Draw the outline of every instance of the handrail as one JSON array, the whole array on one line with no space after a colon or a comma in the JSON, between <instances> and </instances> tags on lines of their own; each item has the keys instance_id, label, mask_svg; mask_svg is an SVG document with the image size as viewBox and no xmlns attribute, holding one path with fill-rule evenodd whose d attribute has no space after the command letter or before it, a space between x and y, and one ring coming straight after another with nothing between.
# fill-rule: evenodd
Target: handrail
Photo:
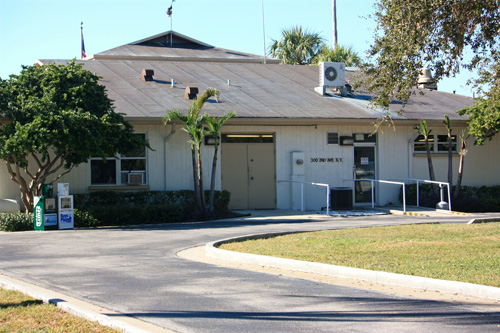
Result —
<instances>
[{"instance_id":1,"label":"handrail","mask_svg":"<svg viewBox=\"0 0 500 333\"><path fill-rule=\"evenodd\" d=\"M443 195L442 186L445 185L447 186L448 198L448 205L450 213L451 211L451 195L450 184L447 182L443 182L428 180L417 179L409 178L404 178L402 179L393 179L396 180L401 180L416 181L417 187L417 207L419 207L419 184L420 182L431 183L439 184L440 188L440 198L442 202L443 200Z\"/></svg>"},{"instance_id":2,"label":"handrail","mask_svg":"<svg viewBox=\"0 0 500 333\"><path fill-rule=\"evenodd\" d=\"M301 211L304 211L304 184L314 185L319 186L323 186L327 187L326 203L326 215L329 215L329 210L330 200L329 195L330 197L330 185L321 183L309 182L290 180L277 180L278 183L282 182L299 183L301 184Z\"/></svg>"},{"instance_id":3,"label":"handrail","mask_svg":"<svg viewBox=\"0 0 500 333\"><path fill-rule=\"evenodd\" d=\"M355 181L353 182L360 181L367 181L371 182L372 202L372 209L374 206L374 182L385 183L391 184L402 185L403 187L403 212L406 213L406 204L405 187L405 183L401 182L391 181L386 180L368 179L345 179L342 181Z\"/></svg>"}]
</instances>

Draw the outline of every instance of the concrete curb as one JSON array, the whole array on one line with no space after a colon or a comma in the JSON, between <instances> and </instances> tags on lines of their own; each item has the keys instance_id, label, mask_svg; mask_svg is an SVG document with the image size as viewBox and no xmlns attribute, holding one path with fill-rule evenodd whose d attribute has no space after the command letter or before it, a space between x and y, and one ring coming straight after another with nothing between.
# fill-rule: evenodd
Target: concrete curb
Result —
<instances>
[{"instance_id":1,"label":"concrete curb","mask_svg":"<svg viewBox=\"0 0 500 333\"><path fill-rule=\"evenodd\" d=\"M500 300L500 288L493 287L469 283L436 279L370 270L303 261L237 252L217 248L223 243L273 237L290 233L282 233L276 234L272 234L258 234L220 240L209 243L205 245L205 252L207 256L218 259L234 261L244 263L284 269L288 270L308 272L337 277L355 279L397 286L449 293L495 300Z\"/></svg>"},{"instance_id":2,"label":"concrete curb","mask_svg":"<svg viewBox=\"0 0 500 333\"><path fill-rule=\"evenodd\" d=\"M47 303L53 304L64 311L85 319L97 322L102 325L125 332L134 333L145 333L151 331L144 330L124 322L82 307L68 302L50 293L50 291L45 292L32 287L28 284L15 282L14 279L5 277L0 275L0 287L9 290L15 290L23 293Z\"/></svg>"}]
</instances>

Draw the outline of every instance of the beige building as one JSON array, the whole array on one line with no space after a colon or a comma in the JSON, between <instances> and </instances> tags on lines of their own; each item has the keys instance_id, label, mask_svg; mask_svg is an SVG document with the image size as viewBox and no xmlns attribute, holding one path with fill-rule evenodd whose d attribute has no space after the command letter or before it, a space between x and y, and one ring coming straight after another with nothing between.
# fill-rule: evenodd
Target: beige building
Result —
<instances>
[{"instance_id":1,"label":"beige building","mask_svg":"<svg viewBox=\"0 0 500 333\"><path fill-rule=\"evenodd\" d=\"M396 103L392 106L395 128L386 127L374 134L374 124L384 113L368 108L369 97L358 91L332 89L326 82L344 73L348 83L354 72L338 67L335 73L319 66L302 66L280 65L276 59L268 59L265 64L263 57L213 47L177 33L167 32L100 53L83 61L86 69L103 77L102 81L118 112L124 113L137 132L147 137L153 150L104 162L99 159L92 159L60 180L69 183L71 193L105 190L175 190L192 188L191 156L187 136L176 123L163 125L162 118L171 109L187 110L193 101L185 97L186 88L195 87L201 92L210 86L221 91L221 101L207 103L203 111L215 116L234 111L238 114L223 129L216 188L229 190L232 194L231 209L300 208L300 185L282 181L292 180L327 184L333 187L351 187L354 205L370 205L372 196L369 182L353 182L355 178L387 180L412 178L428 179L427 159L414 127L424 118L433 132L433 158L437 180L447 181L447 149L446 130L442 122L446 113L451 118L454 135L465 127L467 118L457 116L456 111L473 103L471 98L423 88L425 95L415 94L401 116L396 113L402 106ZM466 158L463 185L499 185L500 176L496 169L500 162L498 137L481 148L474 146L471 137ZM305 209L316 210L326 206L324 187L305 185ZM399 185L377 184L374 193L377 206L398 202ZM20 199L19 190L4 168L0 168L0 198ZM204 174L210 175L213 146L208 142L203 146ZM455 135L453 166L456 175L459 144ZM60 65L68 60L38 60L39 65L54 62ZM142 77L144 73L154 73L150 79ZM210 179L205 177L208 187Z\"/></svg>"}]
</instances>

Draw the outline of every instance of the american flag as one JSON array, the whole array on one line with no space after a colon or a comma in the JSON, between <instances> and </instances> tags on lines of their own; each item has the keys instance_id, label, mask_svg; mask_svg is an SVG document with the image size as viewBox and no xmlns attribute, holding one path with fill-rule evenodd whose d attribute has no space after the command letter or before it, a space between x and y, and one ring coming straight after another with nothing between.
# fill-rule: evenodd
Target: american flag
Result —
<instances>
[{"instance_id":1,"label":"american flag","mask_svg":"<svg viewBox=\"0 0 500 333\"><path fill-rule=\"evenodd\" d=\"M86 58L86 54L84 42L83 31L83 22L81 22L81 57L82 59Z\"/></svg>"}]
</instances>

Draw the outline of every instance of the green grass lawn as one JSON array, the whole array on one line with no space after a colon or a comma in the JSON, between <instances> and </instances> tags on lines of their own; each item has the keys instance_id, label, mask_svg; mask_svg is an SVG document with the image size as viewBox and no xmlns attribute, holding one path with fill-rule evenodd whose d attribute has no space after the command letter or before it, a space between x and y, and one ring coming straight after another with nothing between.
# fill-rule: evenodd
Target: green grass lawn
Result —
<instances>
[{"instance_id":1,"label":"green grass lawn","mask_svg":"<svg viewBox=\"0 0 500 333\"><path fill-rule=\"evenodd\" d=\"M223 244L221 248L229 250L337 265L441 279L467 282L491 286L500 287L500 223L484 223L486 224L458 225L424 224L335 230L285 235L273 238Z\"/></svg>"},{"instance_id":2,"label":"green grass lawn","mask_svg":"<svg viewBox=\"0 0 500 333\"><path fill-rule=\"evenodd\" d=\"M110 328L88 320L69 314L50 304L45 304L41 301L30 297L16 291L6 290L0 288L0 333L13 332L119 332Z\"/></svg>"}]
</instances>

